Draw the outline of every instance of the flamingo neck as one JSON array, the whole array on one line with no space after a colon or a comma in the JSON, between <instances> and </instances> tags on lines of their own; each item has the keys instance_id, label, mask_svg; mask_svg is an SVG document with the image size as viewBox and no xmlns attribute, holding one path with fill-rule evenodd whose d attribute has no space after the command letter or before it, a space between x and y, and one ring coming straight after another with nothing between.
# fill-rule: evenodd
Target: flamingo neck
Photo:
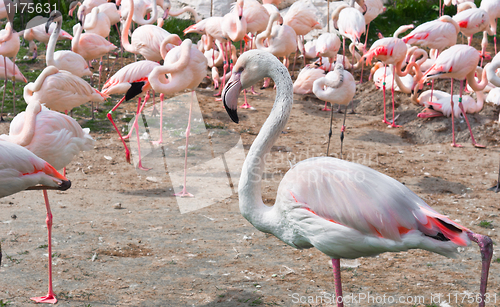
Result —
<instances>
[{"instance_id":1,"label":"flamingo neck","mask_svg":"<svg viewBox=\"0 0 500 307\"><path fill-rule=\"evenodd\" d=\"M56 28L52 33L49 39L49 41L46 52L46 65L49 66L53 66L55 65L54 56L55 48L58 37L61 30L62 24L62 20L58 20L57 23Z\"/></svg>"},{"instance_id":2,"label":"flamingo neck","mask_svg":"<svg viewBox=\"0 0 500 307\"><path fill-rule=\"evenodd\" d=\"M132 45L130 44L128 36L132 20L132 17L134 13L134 3L132 0L128 0L130 4L130 7L125 24L122 31L121 40L122 45L125 50L129 52L136 53L138 53L137 52L136 48Z\"/></svg>"},{"instance_id":3,"label":"flamingo neck","mask_svg":"<svg viewBox=\"0 0 500 307\"><path fill-rule=\"evenodd\" d=\"M483 70L482 72L481 81L478 83L474 77L475 73L475 69L466 76L466 78L468 83L471 88L476 92L482 91L487 85L488 83L488 79L486 74L487 74L486 70Z\"/></svg>"},{"instance_id":4,"label":"flamingo neck","mask_svg":"<svg viewBox=\"0 0 500 307\"><path fill-rule=\"evenodd\" d=\"M269 67L267 76L273 79L276 85L276 97L273 107L269 116L261 128L259 133L252 145L244 162L239 183L239 205L242 215L254 226L261 231L275 234L279 227L279 223L275 220L276 215L272 214L273 207L269 207L264 204L262 200L261 189L261 182L265 166L265 158L284 128L289 118L293 102L293 85L289 74L286 68L274 58L268 58L262 59L269 62L263 67Z\"/></svg>"},{"instance_id":5,"label":"flamingo neck","mask_svg":"<svg viewBox=\"0 0 500 307\"><path fill-rule=\"evenodd\" d=\"M26 108L24 122L23 127L20 134L15 137L12 141L17 144L24 147L29 145L31 143L35 133L36 122L36 118L37 114L41 112L42 108L41 103L37 100L30 103Z\"/></svg>"},{"instance_id":6,"label":"flamingo neck","mask_svg":"<svg viewBox=\"0 0 500 307\"><path fill-rule=\"evenodd\" d=\"M476 113L482 110L484 103L485 99L485 95L483 91L479 91L477 92L476 93L476 97L477 101L473 108L472 107L471 113ZM470 111L470 108L469 109Z\"/></svg>"},{"instance_id":7,"label":"flamingo neck","mask_svg":"<svg viewBox=\"0 0 500 307\"><path fill-rule=\"evenodd\" d=\"M144 14L139 14L138 15L139 11L137 11L137 16L135 16L135 22L140 25L152 24L156 21L157 17L157 1L155 0L153 0L152 6L152 10L149 19L145 19L143 15Z\"/></svg>"}]
</instances>

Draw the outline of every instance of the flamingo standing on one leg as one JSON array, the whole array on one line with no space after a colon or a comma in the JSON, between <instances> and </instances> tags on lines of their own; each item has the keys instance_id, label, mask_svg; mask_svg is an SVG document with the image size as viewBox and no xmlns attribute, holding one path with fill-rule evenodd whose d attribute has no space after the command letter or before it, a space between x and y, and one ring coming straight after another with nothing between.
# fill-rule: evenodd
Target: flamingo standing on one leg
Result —
<instances>
[{"instance_id":1,"label":"flamingo standing on one leg","mask_svg":"<svg viewBox=\"0 0 500 307\"><path fill-rule=\"evenodd\" d=\"M93 148L94 140L90 137L88 128L83 130L75 120L68 116L48 109L42 106L40 102L35 100L24 99L29 103L25 111L17 115L13 120L10 127L9 135L1 135L0 139L6 140L22 146L29 150L52 165L56 169L61 169L71 162L72 158L82 150L89 150ZM48 269L49 273L48 294L42 297L33 297L31 299L38 303L50 303L55 304L57 300L53 291L52 282L52 246L51 242L52 218L47 192L43 191L47 212L47 217L46 221L48 233ZM25 95L27 92L27 86L25 89Z\"/></svg>"},{"instance_id":2,"label":"flamingo standing on one leg","mask_svg":"<svg viewBox=\"0 0 500 307\"><path fill-rule=\"evenodd\" d=\"M275 204L269 207L263 203L261 193L261 181L265 166L265 157L285 127L291 113L293 101L292 82L287 70L274 56L259 50L252 50L241 55L234 67L232 76L225 88L222 96L225 108L233 121L238 122L237 109L237 100L240 89L249 87L264 77L272 77L277 85L277 94L273 109L253 143L243 165L239 185L239 205L241 213L254 227L263 232L272 234L290 246L301 249L314 247L332 258L338 307L343 307L340 271L340 258L350 259L375 255L385 252L395 252L418 248L447 256L456 255L458 246L468 246L471 241L477 242L481 250L482 266L479 306L484 306L489 267L493 251L492 241L489 237L475 233L434 210L404 185L392 178L363 165L328 157L320 157L305 160L295 165L284 177L279 186Z\"/></svg>"},{"instance_id":3,"label":"flamingo standing on one leg","mask_svg":"<svg viewBox=\"0 0 500 307\"><path fill-rule=\"evenodd\" d=\"M422 78L419 82L421 87L423 86L423 82L428 79L445 78L452 78L451 92L451 97L453 97L453 79L461 80L461 86L459 104L461 110L467 123L471 136L472 143L475 147L484 148L484 146L477 143L474 138L473 134L461 101L463 86L463 80L466 79L471 88L475 91L480 91L484 89L488 83L488 80L486 76L486 68L483 72L483 75L479 84L474 77L479 60L480 54L476 49L470 46L458 44L460 45L455 45L444 51L438 56L433 66L427 70ZM451 111L452 125L452 136L453 140L451 145L454 147L461 147L461 145L455 143L454 122L454 113ZM451 109L454 109L453 105L453 101L451 98Z\"/></svg>"},{"instance_id":4,"label":"flamingo standing on one leg","mask_svg":"<svg viewBox=\"0 0 500 307\"><path fill-rule=\"evenodd\" d=\"M165 57L163 65L158 67L154 68L149 77L149 82L154 90L162 94L173 94L179 91L187 89L193 89L197 87L206 75L207 61L203 53L196 48L189 39L185 39L181 45L172 49ZM182 197L194 195L187 192L186 185L188 144L190 131L192 107L193 99L191 99L188 123L186 130L186 139L184 171L184 183L182 191L174 195ZM161 97L160 126L160 139L153 144L162 144L163 112L163 97ZM162 82L166 73L168 77L168 82ZM195 95L194 90L191 94Z\"/></svg>"},{"instance_id":5,"label":"flamingo standing on one leg","mask_svg":"<svg viewBox=\"0 0 500 307\"><path fill-rule=\"evenodd\" d=\"M342 158L342 153L345 125L345 116L347 113L347 106L354 96L356 91L356 84L353 76L349 72L345 70L341 63L337 61L334 71L329 72L326 76L318 79L313 84L313 92L318 98L325 101L325 109L327 102L330 102L332 109L334 102L338 104L340 110L340 105L345 105L346 108L344 116L344 122L341 129L341 142L340 155ZM327 157L329 154L329 149L332 132L332 128L333 112L332 112L330 120L330 126L327 150Z\"/></svg>"},{"instance_id":6,"label":"flamingo standing on one leg","mask_svg":"<svg viewBox=\"0 0 500 307\"><path fill-rule=\"evenodd\" d=\"M499 2L495 0L482 0L480 5L480 9L482 9L487 12L488 12L489 18L490 30L493 34L494 42L494 48L495 56L497 53L497 40L496 36L497 32L497 20L500 16L500 2Z\"/></svg>"}]
</instances>

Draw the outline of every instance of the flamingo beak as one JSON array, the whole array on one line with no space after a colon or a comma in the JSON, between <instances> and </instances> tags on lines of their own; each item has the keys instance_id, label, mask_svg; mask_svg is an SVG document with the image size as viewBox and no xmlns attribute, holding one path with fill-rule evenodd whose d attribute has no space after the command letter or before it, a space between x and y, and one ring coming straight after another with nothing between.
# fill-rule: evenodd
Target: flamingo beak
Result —
<instances>
[{"instance_id":1,"label":"flamingo beak","mask_svg":"<svg viewBox=\"0 0 500 307\"><path fill-rule=\"evenodd\" d=\"M236 123L240 122L237 114L237 103L238 99L242 86L240 78L241 76L241 72L233 72L232 75L222 92L222 100L225 108L230 118Z\"/></svg>"},{"instance_id":2,"label":"flamingo beak","mask_svg":"<svg viewBox=\"0 0 500 307\"><path fill-rule=\"evenodd\" d=\"M165 20L168 16L169 14L169 9L165 9L164 13L162 18Z\"/></svg>"}]
</instances>

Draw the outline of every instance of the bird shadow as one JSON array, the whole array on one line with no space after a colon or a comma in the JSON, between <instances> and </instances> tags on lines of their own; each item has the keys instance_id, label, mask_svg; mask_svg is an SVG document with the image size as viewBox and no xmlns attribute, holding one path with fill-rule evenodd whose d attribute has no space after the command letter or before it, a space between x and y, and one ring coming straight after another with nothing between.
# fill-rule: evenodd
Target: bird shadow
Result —
<instances>
[{"instance_id":1,"label":"bird shadow","mask_svg":"<svg viewBox=\"0 0 500 307\"><path fill-rule=\"evenodd\" d=\"M461 194L466 191L467 187L461 183L448 181L438 177L424 177L415 185L428 193L433 194Z\"/></svg>"}]
</instances>

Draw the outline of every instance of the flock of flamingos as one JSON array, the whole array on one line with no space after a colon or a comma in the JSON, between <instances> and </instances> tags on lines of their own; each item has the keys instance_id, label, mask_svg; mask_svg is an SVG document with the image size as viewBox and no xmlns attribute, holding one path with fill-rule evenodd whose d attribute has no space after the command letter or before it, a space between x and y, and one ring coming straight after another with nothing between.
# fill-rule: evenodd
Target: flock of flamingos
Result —
<instances>
[{"instance_id":1,"label":"flock of flamingos","mask_svg":"<svg viewBox=\"0 0 500 307\"><path fill-rule=\"evenodd\" d=\"M500 16L500 0L483 0L479 9L471 2L458 1L456 16L443 16L417 26L403 25L392 37L380 38L369 48L360 40L370 22L385 10L380 0L358 0L350 2L336 2L331 17L335 28L304 44L303 37L314 29L322 29L311 6L304 1L296 1L282 17L274 1L238 0L225 16L200 19L193 8L187 7L178 12L171 11L169 0L118 0L114 3L103 0L87 0L71 4L70 16L76 12L78 20L71 35L61 29L64 16L55 9L45 23L18 33L12 29L13 12L9 12L10 0L4 0L0 17L7 17L5 29L0 32L1 73L7 88L7 80L28 82L14 62L20 47L20 34L30 41L30 49L36 53L35 40L47 43L46 67L37 79L24 87L24 99L28 108L13 118L8 135L0 135L0 198L25 190L43 190L47 210L49 290L47 296L31 298L38 303L57 303L52 287L51 233L52 217L46 190L66 190L72 185L62 170L79 151L92 150L94 139L67 113L75 107L88 102L100 103L113 94L125 95L107 115L125 145L127 162L131 156L124 140L138 130L137 124L124 138L113 121L112 114L123 101L138 97L138 115L150 97L160 92L160 117L162 121L163 98L187 89L195 90L209 72L230 118L238 123L237 104L240 91L244 90L245 104L239 107L251 108L246 99L246 90L265 77L265 86L274 81L276 92L274 106L247 154L242 170L238 190L241 214L260 231L273 234L288 245L299 249L315 247L332 259L338 306L343 306L339 258L354 258L419 248L452 257L459 247L478 242L482 257L482 265L479 306L484 306L489 267L493 252L491 238L473 232L434 210L403 184L368 167L329 157L311 158L298 163L287 172L278 189L275 206L263 204L260 187L266 155L284 128L291 112L294 93L313 93L325 102L325 111L330 111L326 102L347 106L355 94L356 82L350 71L361 69L375 58L379 60L371 69L370 78L385 91L389 87L392 93L392 120L388 120L384 103L384 123L397 128L394 113L394 90L412 94L413 101L426 107L420 117L446 116L467 118L466 114L480 111L487 91L490 101L498 98L500 56L496 56L482 69L489 35L496 35L496 18ZM102 57L117 48L106 39L114 25L121 36L121 48L145 58L122 67L101 86ZM198 33L203 35L197 44L162 29L164 18L187 11L193 14L197 23L185 29L184 33ZM458 79L461 89L459 95L436 90L420 91L426 82L439 78ZM483 31L481 52L470 46L472 35ZM303 61L303 67L293 84L288 67ZM71 39L71 50L54 51L58 39ZM99 77L96 83L89 67L92 60L100 60ZM459 31L469 38L469 45L456 44ZM478 97L463 96L464 82ZM469 126L473 146L484 147L475 141ZM185 187L179 196L191 196ZM189 122L186 134L186 154L190 126ZM461 146L456 143L453 127L452 146ZM158 19L158 5L165 13ZM346 54L346 50L352 54L352 64ZM403 39L397 36L411 30ZM131 33L132 21L138 25ZM352 42L347 48L346 37ZM299 50L303 59L296 58ZM89 75L90 85L84 78Z\"/></svg>"}]
</instances>

